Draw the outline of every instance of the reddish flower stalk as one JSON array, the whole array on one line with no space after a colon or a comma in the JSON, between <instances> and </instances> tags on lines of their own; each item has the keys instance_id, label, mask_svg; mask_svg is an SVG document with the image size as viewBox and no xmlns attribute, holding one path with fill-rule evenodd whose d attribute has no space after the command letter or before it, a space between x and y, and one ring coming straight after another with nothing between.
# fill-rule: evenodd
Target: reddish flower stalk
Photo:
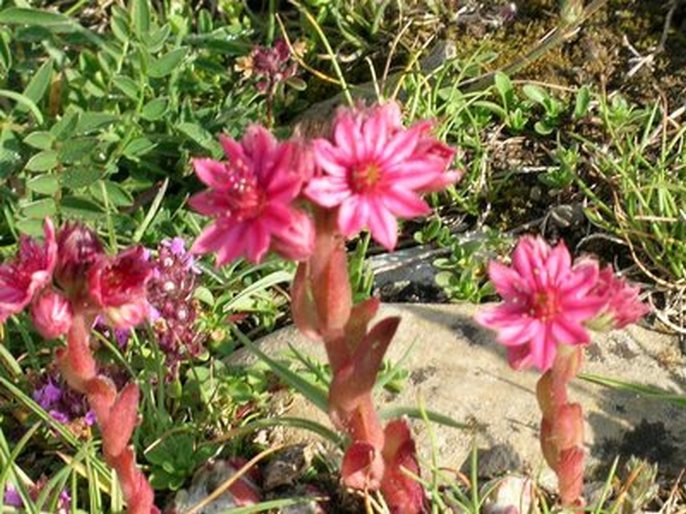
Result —
<instances>
[{"instance_id":1,"label":"reddish flower stalk","mask_svg":"<svg viewBox=\"0 0 686 514\"><path fill-rule=\"evenodd\" d=\"M527 236L520 239L513 253L511 268L495 261L489 264L489 277L504 302L479 313L476 318L479 323L496 331L498 341L507 347L509 364L516 369L534 366L544 372L537 385L537 396L542 415L540 439L543 456L557 475L560 498L564 507L577 509L583 506L583 414L580 404L568 402L567 384L576 376L582 363L583 347L591 341L586 327L607 329L620 328L637 321L648 312L648 307L640 302L637 288L616 277L609 266L601 271L596 261L586 258L573 265L571 256L563 242L552 248L542 239Z\"/></svg>"},{"instance_id":2,"label":"reddish flower stalk","mask_svg":"<svg viewBox=\"0 0 686 514\"><path fill-rule=\"evenodd\" d=\"M72 388L85 395L91 408L95 412L96 420L101 430L105 460L117 473L127 504L127 513L132 514L148 514L161 512L154 506L154 493L147 480L135 463L133 450L128 444L137 422L137 409L139 398L139 390L137 385L129 383L119 393L110 379L97 373L97 366L90 349L90 328L92 323L83 312L76 312L67 336L67 347L57 351L57 360L60 368L68 383Z\"/></svg>"},{"instance_id":3,"label":"reddish flower stalk","mask_svg":"<svg viewBox=\"0 0 686 514\"><path fill-rule=\"evenodd\" d=\"M55 338L66 334L67 345L56 352L58 366L69 386L85 396L101 430L105 460L117 473L130 514L156 514L160 512L154 505L154 493L141 471L136 467L133 450L128 444L136 424L139 388L131 382L119 391L110 379L99 373L90 346L90 332L97 317L103 317L113 328L129 329L143 320L149 311L145 290L152 271L142 247L131 248L113 257L106 256L95 233L78 224L64 226L56 238L51 220L45 219L45 242L42 247L29 238L22 238L17 258L12 263L0 265L0 322L29 306L36 330L45 338Z\"/></svg>"}]
</instances>

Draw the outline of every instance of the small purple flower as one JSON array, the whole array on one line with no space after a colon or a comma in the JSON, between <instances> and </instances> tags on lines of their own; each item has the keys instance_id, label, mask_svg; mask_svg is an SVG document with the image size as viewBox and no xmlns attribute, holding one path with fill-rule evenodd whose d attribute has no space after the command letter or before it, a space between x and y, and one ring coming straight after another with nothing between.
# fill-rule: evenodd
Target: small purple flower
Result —
<instances>
[{"instance_id":1,"label":"small purple flower","mask_svg":"<svg viewBox=\"0 0 686 514\"><path fill-rule=\"evenodd\" d=\"M55 375L51 374L41 376L34 380L34 390L32 396L37 403L45 410L49 413L51 417L61 423L66 424L85 415L87 411L87 402L84 395L69 388Z\"/></svg>"},{"instance_id":2,"label":"small purple flower","mask_svg":"<svg viewBox=\"0 0 686 514\"><path fill-rule=\"evenodd\" d=\"M84 422L85 422L87 426L93 426L96 422L96 418L95 414L93 410L89 410L84 417Z\"/></svg>"},{"instance_id":3,"label":"small purple flower","mask_svg":"<svg viewBox=\"0 0 686 514\"><path fill-rule=\"evenodd\" d=\"M48 381L46 385L34 391L33 398L43 409L47 410L60 401L62 397L62 390L55 384L51 378L48 378Z\"/></svg>"},{"instance_id":4,"label":"small purple flower","mask_svg":"<svg viewBox=\"0 0 686 514\"><path fill-rule=\"evenodd\" d=\"M120 349L125 349L131 336L132 329L123 329L115 328L114 333L115 339Z\"/></svg>"},{"instance_id":5,"label":"small purple flower","mask_svg":"<svg viewBox=\"0 0 686 514\"><path fill-rule=\"evenodd\" d=\"M52 418L60 422L61 423L66 424L70 421L70 417L68 415L61 411L56 409L52 409L48 411Z\"/></svg>"},{"instance_id":6,"label":"small purple flower","mask_svg":"<svg viewBox=\"0 0 686 514\"><path fill-rule=\"evenodd\" d=\"M185 243L184 239L179 237L175 237L170 240L164 241L161 243L169 248L172 254L176 256L182 256L186 254Z\"/></svg>"},{"instance_id":7,"label":"small purple flower","mask_svg":"<svg viewBox=\"0 0 686 514\"><path fill-rule=\"evenodd\" d=\"M5 491L3 501L5 505L15 507L23 507L23 502L19 493L17 489L13 485L7 484Z\"/></svg>"}]
</instances>

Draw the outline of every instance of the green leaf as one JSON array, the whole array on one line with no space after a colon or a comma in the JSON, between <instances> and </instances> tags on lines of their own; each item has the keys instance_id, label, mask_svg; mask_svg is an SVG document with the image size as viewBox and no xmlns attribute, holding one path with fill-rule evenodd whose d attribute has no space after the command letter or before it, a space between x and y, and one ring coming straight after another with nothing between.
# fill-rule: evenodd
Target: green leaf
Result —
<instances>
[{"instance_id":1,"label":"green leaf","mask_svg":"<svg viewBox=\"0 0 686 514\"><path fill-rule=\"evenodd\" d=\"M590 89L587 85L583 85L579 90L576 97L574 113L573 115L575 119L579 119L584 117L588 112L589 107L591 99Z\"/></svg>"},{"instance_id":2,"label":"green leaf","mask_svg":"<svg viewBox=\"0 0 686 514\"><path fill-rule=\"evenodd\" d=\"M50 132L42 131L37 131L29 134L23 139L23 143L34 148L42 150L46 150L50 149L54 141L54 137Z\"/></svg>"},{"instance_id":3,"label":"green leaf","mask_svg":"<svg viewBox=\"0 0 686 514\"><path fill-rule=\"evenodd\" d=\"M82 113L74 131L78 134L84 134L95 131L108 126L115 122L120 120L120 116L103 112L86 112Z\"/></svg>"},{"instance_id":4,"label":"green leaf","mask_svg":"<svg viewBox=\"0 0 686 514\"><path fill-rule=\"evenodd\" d=\"M78 31L82 29L73 19L60 13L51 12L46 10L16 7L10 7L0 12L0 24L15 24L35 26L41 26L55 33L64 32L66 33Z\"/></svg>"},{"instance_id":5,"label":"green leaf","mask_svg":"<svg viewBox=\"0 0 686 514\"><path fill-rule=\"evenodd\" d=\"M150 28L150 19L149 0L131 0L130 6L131 12L131 17L133 29L138 38L142 40L143 36L149 32Z\"/></svg>"},{"instance_id":6,"label":"green leaf","mask_svg":"<svg viewBox=\"0 0 686 514\"><path fill-rule=\"evenodd\" d=\"M58 153L53 150L45 150L33 155L26 164L25 168L30 171L42 172L50 170L57 166L58 162Z\"/></svg>"},{"instance_id":7,"label":"green leaf","mask_svg":"<svg viewBox=\"0 0 686 514\"><path fill-rule=\"evenodd\" d=\"M133 199L131 195L117 183L110 181L104 181L105 189L107 196L107 203L105 200L102 189L98 184L93 184L89 189L90 192L96 200L104 204L108 204L115 207L125 207L133 205Z\"/></svg>"},{"instance_id":8,"label":"green leaf","mask_svg":"<svg viewBox=\"0 0 686 514\"><path fill-rule=\"evenodd\" d=\"M499 93L503 98L508 99L512 93L513 89L513 85L509 77L505 74L499 71L495 73L494 80L495 86Z\"/></svg>"},{"instance_id":9,"label":"green leaf","mask_svg":"<svg viewBox=\"0 0 686 514\"><path fill-rule=\"evenodd\" d=\"M53 199L42 199L37 201L31 202L23 205L21 209L24 216L30 218L42 220L47 216L51 216L55 214L56 210L56 206Z\"/></svg>"},{"instance_id":10,"label":"green leaf","mask_svg":"<svg viewBox=\"0 0 686 514\"><path fill-rule=\"evenodd\" d=\"M125 156L132 159L136 159L152 150L156 145L148 139L144 137L138 137L127 144L123 152Z\"/></svg>"},{"instance_id":11,"label":"green leaf","mask_svg":"<svg viewBox=\"0 0 686 514\"><path fill-rule=\"evenodd\" d=\"M202 286L198 286L195 290L193 297L209 306L213 306L215 302L215 299L211 291L206 287Z\"/></svg>"},{"instance_id":12,"label":"green leaf","mask_svg":"<svg viewBox=\"0 0 686 514\"><path fill-rule=\"evenodd\" d=\"M6 97L11 99L20 104L23 104L31 113L34 117L36 121L39 125L43 124L44 120L43 116L40 110L32 100L25 96L19 93L10 90L0 89L0 96Z\"/></svg>"},{"instance_id":13,"label":"green leaf","mask_svg":"<svg viewBox=\"0 0 686 514\"><path fill-rule=\"evenodd\" d=\"M12 55L9 44L10 37L5 31L0 31L0 70L4 71L6 74L12 66Z\"/></svg>"},{"instance_id":14,"label":"green leaf","mask_svg":"<svg viewBox=\"0 0 686 514\"><path fill-rule=\"evenodd\" d=\"M159 58L154 60L149 67L148 72L149 76L156 78L161 78L169 74L177 68L186 55L188 50L186 47L183 47L172 50Z\"/></svg>"},{"instance_id":15,"label":"green leaf","mask_svg":"<svg viewBox=\"0 0 686 514\"><path fill-rule=\"evenodd\" d=\"M135 101L138 100L140 92L138 85L134 80L129 77L121 75L117 75L111 80L116 88L123 92L126 96Z\"/></svg>"},{"instance_id":16,"label":"green leaf","mask_svg":"<svg viewBox=\"0 0 686 514\"><path fill-rule=\"evenodd\" d=\"M101 207L92 201L83 197L71 196L67 196L62 199L61 206L62 213L69 216L84 219L89 219L91 220L100 218L104 213Z\"/></svg>"},{"instance_id":17,"label":"green leaf","mask_svg":"<svg viewBox=\"0 0 686 514\"><path fill-rule=\"evenodd\" d=\"M127 16L125 10L122 14L122 10L118 6L114 6L111 14L110 25L112 32L117 39L123 43L127 43L129 40L129 30Z\"/></svg>"},{"instance_id":18,"label":"green leaf","mask_svg":"<svg viewBox=\"0 0 686 514\"><path fill-rule=\"evenodd\" d=\"M167 23L162 26L156 30L151 33L144 35L144 42L149 52L154 54L158 52L162 49L168 38L171 32L171 26Z\"/></svg>"},{"instance_id":19,"label":"green leaf","mask_svg":"<svg viewBox=\"0 0 686 514\"><path fill-rule=\"evenodd\" d=\"M538 86L530 84L526 84L522 89L523 93L530 99L535 102L540 104L544 104L548 96L544 89Z\"/></svg>"},{"instance_id":20,"label":"green leaf","mask_svg":"<svg viewBox=\"0 0 686 514\"><path fill-rule=\"evenodd\" d=\"M15 222L15 229L21 233L34 237L40 237L44 235L43 219L22 219Z\"/></svg>"},{"instance_id":21,"label":"green leaf","mask_svg":"<svg viewBox=\"0 0 686 514\"><path fill-rule=\"evenodd\" d=\"M86 167L70 167L62 174L62 182L63 186L71 190L83 188L91 185L102 177L102 170L94 166L88 166Z\"/></svg>"},{"instance_id":22,"label":"green leaf","mask_svg":"<svg viewBox=\"0 0 686 514\"><path fill-rule=\"evenodd\" d=\"M53 59L48 59L35 73L27 85L23 92L23 95L31 100L35 103L38 104L43 97L49 86L52 78L53 68ZM19 106L18 111L25 111L28 109L24 106Z\"/></svg>"},{"instance_id":23,"label":"green leaf","mask_svg":"<svg viewBox=\"0 0 686 514\"><path fill-rule=\"evenodd\" d=\"M76 111L71 110L64 115L61 119L50 128L50 133L58 140L65 140L71 137L78 124L80 117L80 113Z\"/></svg>"},{"instance_id":24,"label":"green leaf","mask_svg":"<svg viewBox=\"0 0 686 514\"><path fill-rule=\"evenodd\" d=\"M44 175L42 176L34 177L26 182L26 186L28 189L38 193L52 196L60 190L59 177L56 175Z\"/></svg>"},{"instance_id":25,"label":"green leaf","mask_svg":"<svg viewBox=\"0 0 686 514\"><path fill-rule=\"evenodd\" d=\"M160 119L167 112L168 106L168 102L167 98L161 97L152 100L145 104L141 112L141 117L149 121L154 121Z\"/></svg>"},{"instance_id":26,"label":"green leaf","mask_svg":"<svg viewBox=\"0 0 686 514\"><path fill-rule=\"evenodd\" d=\"M219 157L222 153L222 149L218 142L213 139L212 135L199 125L194 123L184 122L176 126L178 130L204 148L210 151L214 157Z\"/></svg>"},{"instance_id":27,"label":"green leaf","mask_svg":"<svg viewBox=\"0 0 686 514\"><path fill-rule=\"evenodd\" d=\"M82 137L68 140L63 143L59 150L59 159L60 163L73 163L78 161L90 154L93 150L97 148L98 139L94 137Z\"/></svg>"}]
</instances>

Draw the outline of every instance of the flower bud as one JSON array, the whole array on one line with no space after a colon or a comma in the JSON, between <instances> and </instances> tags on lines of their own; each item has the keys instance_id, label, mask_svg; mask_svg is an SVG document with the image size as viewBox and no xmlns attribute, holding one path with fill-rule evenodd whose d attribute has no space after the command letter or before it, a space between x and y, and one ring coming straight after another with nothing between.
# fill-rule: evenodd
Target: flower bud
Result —
<instances>
[{"instance_id":1,"label":"flower bud","mask_svg":"<svg viewBox=\"0 0 686 514\"><path fill-rule=\"evenodd\" d=\"M48 339L52 339L60 336L66 334L71 326L72 320L72 309L68 300L61 294L53 290L46 290L33 301L31 308L31 315L35 327L42 337Z\"/></svg>"}]
</instances>

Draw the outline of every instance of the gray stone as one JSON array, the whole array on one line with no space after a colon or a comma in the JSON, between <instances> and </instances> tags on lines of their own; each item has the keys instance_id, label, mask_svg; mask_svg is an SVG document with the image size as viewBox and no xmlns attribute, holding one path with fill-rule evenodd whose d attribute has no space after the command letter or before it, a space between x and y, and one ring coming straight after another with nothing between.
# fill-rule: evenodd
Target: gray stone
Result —
<instances>
[{"instance_id":1,"label":"gray stone","mask_svg":"<svg viewBox=\"0 0 686 514\"><path fill-rule=\"evenodd\" d=\"M472 318L478 307L466 304L432 305L405 304L401 305L384 305L377 320L394 314L403 318L387 357L411 372L408 386L397 395L377 390L377 405L382 409L401 406L414 407L420 405L471 426L473 430L457 429L433 423L430 430L423 421L412 421L422 461L428 463L433 455L440 467L459 469L475 443L481 448L510 443L523 462L523 468L539 477L550 473L543 460L538 445L539 413L535 396L535 384L540 374L533 371L514 371L507 365L504 348L496 343L492 334L475 323ZM630 392L610 389L577 378L571 385L570 399L583 405L586 422L586 441L590 466L602 466L612 462L613 457L602 448L621 448L630 430L643 422L661 423L664 429L660 437L668 437L672 463L679 464L685 462L686 409ZM677 344L672 337L639 327L631 327L626 330L594 335L593 343L586 349L585 373L658 387L677 393L682 392L686 377L685 367L663 362L663 356ZM324 361L325 357L322 344L306 339L290 326L259 341L260 348L272 357L283 355L291 344L300 351ZM326 423L326 415L297 397L287 415L305 417ZM256 360L247 350L241 350L230 361L246 364ZM669 463L661 462L660 467L669 467Z\"/></svg>"},{"instance_id":2,"label":"gray stone","mask_svg":"<svg viewBox=\"0 0 686 514\"><path fill-rule=\"evenodd\" d=\"M296 483L307 469L311 463L313 450L309 444L297 444L282 449L274 454L263 470L263 487L265 491L269 491L281 486L292 485Z\"/></svg>"},{"instance_id":3,"label":"gray stone","mask_svg":"<svg viewBox=\"0 0 686 514\"><path fill-rule=\"evenodd\" d=\"M522 459L510 443L500 443L485 449L481 448L477 450L477 476L480 478L490 479L503 476L509 472L518 471L522 469ZM469 475L471 472L471 454L463 464L462 469L464 473Z\"/></svg>"}]
</instances>

